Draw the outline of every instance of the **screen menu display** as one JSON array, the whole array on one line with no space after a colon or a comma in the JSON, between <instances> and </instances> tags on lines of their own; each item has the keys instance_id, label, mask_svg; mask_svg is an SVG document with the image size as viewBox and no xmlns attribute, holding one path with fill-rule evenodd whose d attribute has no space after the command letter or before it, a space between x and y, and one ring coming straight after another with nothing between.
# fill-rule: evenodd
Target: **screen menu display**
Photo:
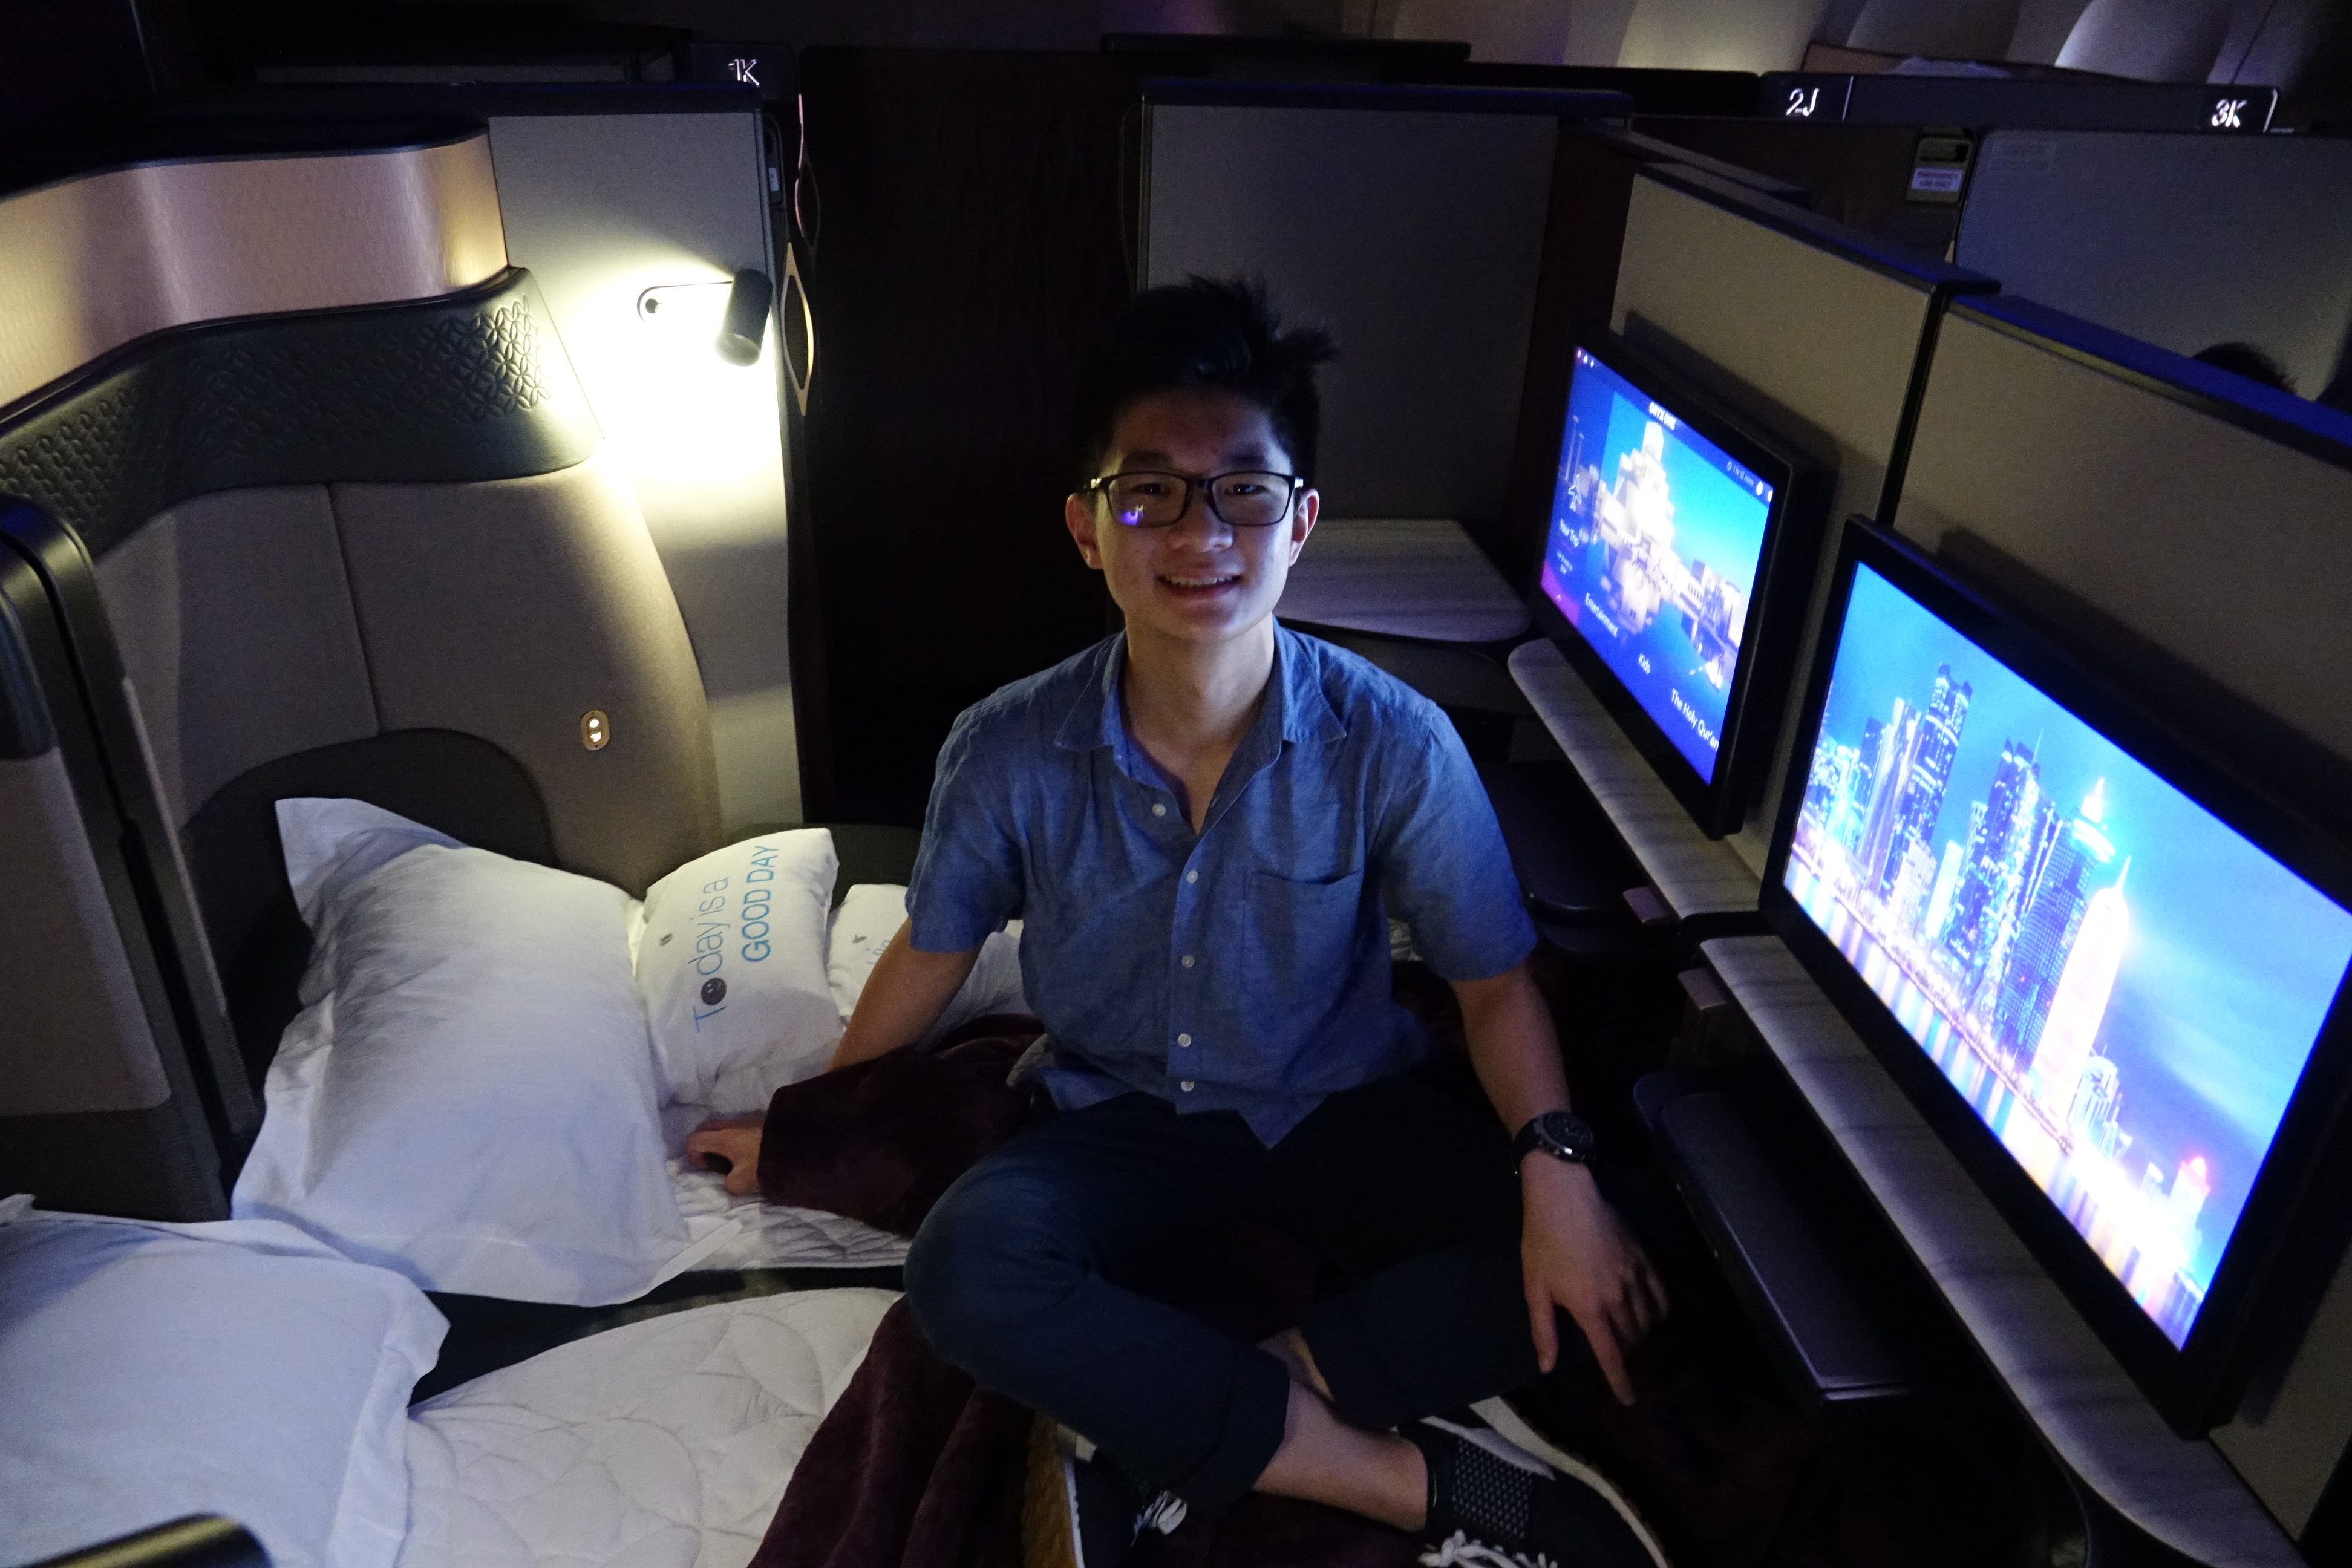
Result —
<instances>
[{"instance_id":1,"label":"screen menu display","mask_svg":"<svg viewBox=\"0 0 2352 1568\"><path fill-rule=\"evenodd\" d=\"M1580 347L1576 352L1559 471L1540 579L1543 592L1706 782L1714 779L1731 680L1738 663L1774 489L1617 372Z\"/></svg>"},{"instance_id":2,"label":"screen menu display","mask_svg":"<svg viewBox=\"0 0 2352 1568\"><path fill-rule=\"evenodd\" d=\"M1784 876L1786 889L2175 1347L2185 1343L2352 956L2352 916L1874 571L1858 565Z\"/></svg>"}]
</instances>

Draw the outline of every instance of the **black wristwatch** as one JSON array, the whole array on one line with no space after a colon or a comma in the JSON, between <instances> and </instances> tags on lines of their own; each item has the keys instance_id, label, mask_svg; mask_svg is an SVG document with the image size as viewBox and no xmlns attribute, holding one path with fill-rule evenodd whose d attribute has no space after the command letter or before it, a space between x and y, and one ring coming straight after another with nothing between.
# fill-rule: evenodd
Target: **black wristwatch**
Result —
<instances>
[{"instance_id":1,"label":"black wristwatch","mask_svg":"<svg viewBox=\"0 0 2352 1568\"><path fill-rule=\"evenodd\" d=\"M1590 1162L1597 1150L1598 1139L1591 1126L1570 1111L1556 1110L1537 1115L1519 1131L1512 1145L1515 1171L1530 1153L1539 1151L1567 1163L1582 1164Z\"/></svg>"}]
</instances>

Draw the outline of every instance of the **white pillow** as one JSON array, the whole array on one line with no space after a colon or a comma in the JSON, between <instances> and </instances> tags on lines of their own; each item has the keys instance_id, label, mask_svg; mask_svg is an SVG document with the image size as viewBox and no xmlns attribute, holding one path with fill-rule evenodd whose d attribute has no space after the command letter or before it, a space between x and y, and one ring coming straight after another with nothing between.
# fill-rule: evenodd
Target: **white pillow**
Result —
<instances>
[{"instance_id":1,"label":"white pillow","mask_svg":"<svg viewBox=\"0 0 2352 1568\"><path fill-rule=\"evenodd\" d=\"M853 1012L877 961L906 920L904 886L887 884L853 885L834 915L828 940L828 983L836 1008L845 1023ZM984 940L971 973L925 1038L925 1043L940 1037L971 1019L993 1014L1029 1014L1023 990L1018 942L1023 922L1015 920Z\"/></svg>"},{"instance_id":2,"label":"white pillow","mask_svg":"<svg viewBox=\"0 0 2352 1568\"><path fill-rule=\"evenodd\" d=\"M800 829L749 839L689 862L648 889L635 975L670 1099L721 1115L763 1110L775 1089L821 1072L842 1029L826 981L824 930L838 862L828 829Z\"/></svg>"},{"instance_id":3,"label":"white pillow","mask_svg":"<svg viewBox=\"0 0 2352 1568\"><path fill-rule=\"evenodd\" d=\"M416 1289L395 1274L350 1262L290 1227L264 1221L170 1225L39 1213L20 1197L0 1205L0 1384L7 1411L0 1425L0 1563L29 1563L194 1512L224 1513L253 1531L278 1568L390 1568L403 1544L410 1501L405 1407L415 1379L432 1364L446 1324Z\"/></svg>"},{"instance_id":4,"label":"white pillow","mask_svg":"<svg viewBox=\"0 0 2352 1568\"><path fill-rule=\"evenodd\" d=\"M659 1280L690 1239L666 1172L652 1054L628 960L629 900L613 886L469 847L359 801L287 800L277 807L291 883L316 944L300 994L307 1009L289 1026L266 1079L264 1125L234 1189L234 1215L289 1221L356 1259L398 1270L425 1289L586 1306L632 1299Z\"/></svg>"}]
</instances>

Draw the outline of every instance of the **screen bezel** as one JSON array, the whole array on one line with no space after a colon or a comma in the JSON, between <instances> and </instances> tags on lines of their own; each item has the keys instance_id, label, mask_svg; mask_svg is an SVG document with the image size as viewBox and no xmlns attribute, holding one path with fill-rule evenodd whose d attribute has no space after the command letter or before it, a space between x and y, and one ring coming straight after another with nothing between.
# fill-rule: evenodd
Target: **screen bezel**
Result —
<instances>
[{"instance_id":1,"label":"screen bezel","mask_svg":"<svg viewBox=\"0 0 2352 1568\"><path fill-rule=\"evenodd\" d=\"M1708 838L1721 838L1744 827L1748 809L1759 801L1796 666L1796 654L1826 519L1829 468L1803 450L1610 332L1578 333L1570 342L1566 382L1552 420L1550 478L1528 598L1535 628L1559 650ZM1577 384L1575 353L1578 349L1591 356L1773 487L1742 634L1741 653L1727 690L1714 778L1706 779L1579 629L1570 622L1541 587L1558 501L1559 454Z\"/></svg>"},{"instance_id":2,"label":"screen bezel","mask_svg":"<svg viewBox=\"0 0 2352 1568\"><path fill-rule=\"evenodd\" d=\"M2137 694L2015 613L2000 607L1905 541L1859 517L1843 527L1763 879L1760 905L1769 922L2177 1433L2196 1437L2231 1416L2267 1300L2280 1299L2289 1276L2333 1268L2340 1229L2306 1206L2352 1093L2352 980L2341 980L2186 1342L2176 1349L1822 931L1800 907L1783 880L1857 568L1869 568L2339 905L2352 906L2352 856L2337 835L2291 809L2254 779L2165 722L2155 693ZM2299 1236L2310 1243L2289 1265L2288 1241Z\"/></svg>"}]
</instances>

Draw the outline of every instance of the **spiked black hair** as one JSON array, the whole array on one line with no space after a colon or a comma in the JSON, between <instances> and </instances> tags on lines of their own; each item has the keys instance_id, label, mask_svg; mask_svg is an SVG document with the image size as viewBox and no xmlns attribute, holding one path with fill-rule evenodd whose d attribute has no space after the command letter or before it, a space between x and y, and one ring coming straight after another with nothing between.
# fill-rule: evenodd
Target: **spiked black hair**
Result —
<instances>
[{"instance_id":1,"label":"spiked black hair","mask_svg":"<svg viewBox=\"0 0 2352 1568\"><path fill-rule=\"evenodd\" d=\"M2243 342L2225 342L2210 346L2191 356L2197 361L2290 394L2297 391L2294 381L2274 358L2258 347Z\"/></svg>"},{"instance_id":2,"label":"spiked black hair","mask_svg":"<svg viewBox=\"0 0 2352 1568\"><path fill-rule=\"evenodd\" d=\"M1313 479L1320 420L1315 370L1338 352L1332 336L1321 328L1283 325L1261 280L1219 279L1192 276L1183 282L1138 293L1090 355L1080 373L1075 403L1074 431L1081 479L1093 477L1121 415L1139 400L1164 392L1193 390L1231 394L1263 408L1297 473Z\"/></svg>"}]
</instances>

